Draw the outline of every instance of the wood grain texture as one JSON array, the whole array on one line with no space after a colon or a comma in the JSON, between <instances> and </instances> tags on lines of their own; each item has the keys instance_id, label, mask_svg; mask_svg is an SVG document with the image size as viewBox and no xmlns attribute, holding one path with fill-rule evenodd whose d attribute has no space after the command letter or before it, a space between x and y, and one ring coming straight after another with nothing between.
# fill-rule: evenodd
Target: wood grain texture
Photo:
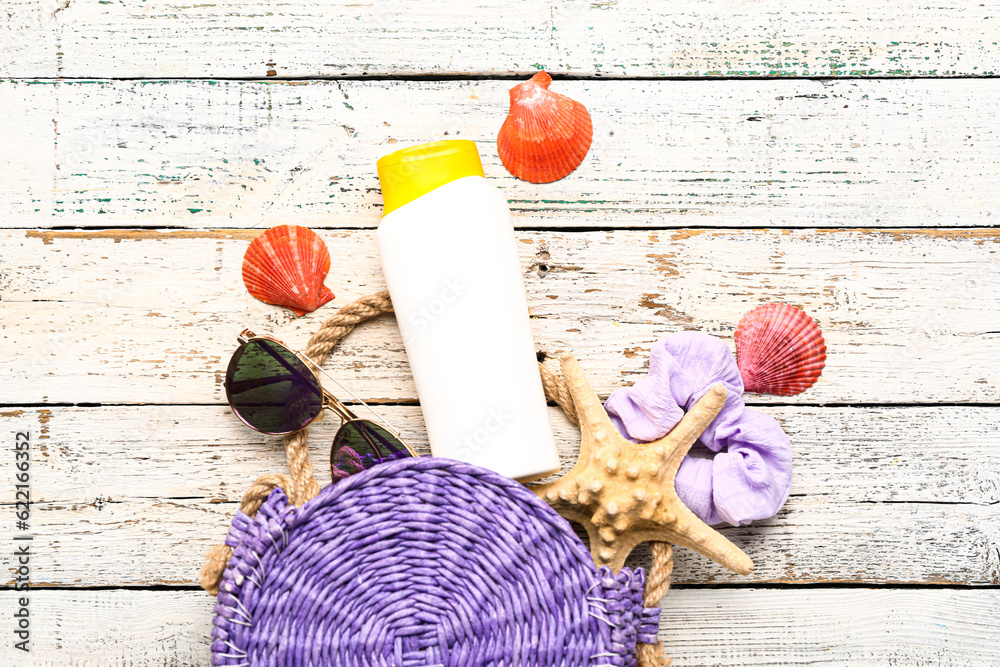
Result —
<instances>
[{"instance_id":1,"label":"wood grain texture","mask_svg":"<svg viewBox=\"0 0 1000 667\"><path fill-rule=\"evenodd\" d=\"M144 406L4 408L0 420L7 432L31 431L34 463L47 482L35 489L34 501L46 503L115 502L138 499L205 499L220 503L237 502L250 482L261 474L284 471L285 461L281 439L262 435L243 426L225 406L161 405ZM790 406L761 406L762 410L778 419L794 445L795 475L792 494L839 502L967 504L985 506L1000 503L1000 464L995 455L1000 439L996 426L1000 408L960 407L896 407L862 408ZM428 454L427 438L419 406L377 406L421 454ZM329 446L340 422L329 416L310 427L311 457L322 485L329 483ZM574 463L578 449L579 429L568 422L557 407L549 408L565 471ZM0 503L11 500L0 494Z\"/></svg>"},{"instance_id":2,"label":"wood grain texture","mask_svg":"<svg viewBox=\"0 0 1000 667\"><path fill-rule=\"evenodd\" d=\"M995 590L858 590L676 589L669 592L663 606L660 635L676 667L863 665L954 666L980 667L1000 662L1000 644L997 620L1000 615L1000 599ZM9 641L0 646L0 662L26 667L141 667L161 665L192 667L208 664L213 598L200 591L151 591L135 590L89 591L35 590L30 594L34 633L31 653L26 655L11 648ZM12 612L15 602L13 591L0 592L0 608Z\"/></svg>"},{"instance_id":3,"label":"wood grain texture","mask_svg":"<svg viewBox=\"0 0 1000 667\"><path fill-rule=\"evenodd\" d=\"M14 649L11 641L0 642L0 664L21 667L203 667L210 664L210 638L212 611L215 599L200 590L164 591L128 590L87 591L46 590L30 590L31 631L30 654ZM8 618L14 613L20 593L5 589L0 594L0 608Z\"/></svg>"},{"instance_id":4,"label":"wood grain texture","mask_svg":"<svg viewBox=\"0 0 1000 667\"><path fill-rule=\"evenodd\" d=\"M780 421L793 443L796 471L790 500L775 518L747 527L722 529L755 561L756 569L748 578L733 575L693 552L678 550L674 582L687 584L761 582L804 583L824 582L1000 584L1000 527L994 519L1000 499L1000 466L997 462L999 408L813 408L788 406L764 408ZM30 430L34 441L32 530L36 533L35 584L83 587L193 584L206 549L222 540L242 493L258 475L287 471L280 442L244 428L223 406L139 406L135 407L7 409L0 414L4 431ZM422 419L416 406L383 406L379 409L423 455L428 453ZM330 418L311 430L312 460L321 484L329 484L329 445L338 424ZM555 407L550 409L565 471L574 464L580 435ZM648 551L639 549L631 563L648 566ZM0 502L13 502L12 489L0 495Z\"/></svg>"},{"instance_id":5,"label":"wood grain texture","mask_svg":"<svg viewBox=\"0 0 1000 667\"><path fill-rule=\"evenodd\" d=\"M59 0L9 2L0 34L6 47L0 75L15 77L218 77L521 74L542 68L586 76L938 76L995 74L998 69L995 6L968 0L927 5L912 0L875 4L836 0L819 4L704 0L673 5L653 0L626 2L472 0L461 4L461 12L449 5L403 0L369 3L299 1L276 4L258 1L180 5L162 0L93 3Z\"/></svg>"},{"instance_id":6,"label":"wood grain texture","mask_svg":"<svg viewBox=\"0 0 1000 667\"><path fill-rule=\"evenodd\" d=\"M1000 105L1000 79L950 80L752 81L556 81L553 88L586 103L593 116L595 138L588 157L575 173L553 184L535 185L513 179L498 161L494 138L507 112L509 81L312 81L278 82L175 81L4 82L0 88L8 119L0 130L0 227L84 226L105 228L138 226L265 228L290 221L316 228L377 226L383 205L375 168L376 158L412 143L459 137L478 141L487 177L506 193L518 227L870 227L977 226L994 224L991 195L1000 185L997 127L987 111Z\"/></svg>"},{"instance_id":7,"label":"wood grain texture","mask_svg":"<svg viewBox=\"0 0 1000 667\"><path fill-rule=\"evenodd\" d=\"M997 402L1000 398L1000 278L996 270L1000 231L986 230L841 230L618 232L524 232L518 237L536 347L550 355L573 350L602 396L645 375L649 346L670 331L697 329L729 340L740 317L760 303L779 300L802 307L819 321L828 345L827 369L815 387L787 401L805 403ZM251 298L242 284L240 265L252 231L98 232L12 230L0 233L0 299L4 304L6 354L0 357L0 403L225 403L223 377L239 331L245 328L271 333L299 348L335 308L384 287L371 231L321 231L334 259L327 283L338 296L335 301L303 319ZM416 395L395 321L387 317L365 325L341 344L326 367L368 400L415 401Z\"/></svg>"},{"instance_id":8,"label":"wood grain texture","mask_svg":"<svg viewBox=\"0 0 1000 667\"><path fill-rule=\"evenodd\" d=\"M667 594L661 617L661 633L668 655L675 656L674 667L701 666L708 667L764 665L899 665L933 667L942 665L974 667L1000 663L1000 596L997 591L911 590L817 590L809 591L740 589L736 590L674 590Z\"/></svg>"}]
</instances>

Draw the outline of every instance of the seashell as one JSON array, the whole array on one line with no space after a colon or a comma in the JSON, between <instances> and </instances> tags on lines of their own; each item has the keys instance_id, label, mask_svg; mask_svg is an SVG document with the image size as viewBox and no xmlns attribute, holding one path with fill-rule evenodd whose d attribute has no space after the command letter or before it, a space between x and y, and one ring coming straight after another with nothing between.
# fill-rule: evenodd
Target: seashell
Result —
<instances>
[{"instance_id":1,"label":"seashell","mask_svg":"<svg viewBox=\"0 0 1000 667\"><path fill-rule=\"evenodd\" d=\"M282 225L267 230L252 241L244 256L242 271L244 284L252 296L268 304L284 306L301 316L332 300L335 296L323 283L330 267L330 256L324 241L308 228L291 225Z\"/></svg>"},{"instance_id":2,"label":"seashell","mask_svg":"<svg viewBox=\"0 0 1000 667\"><path fill-rule=\"evenodd\" d=\"M826 347L822 332L813 319L800 309L782 303L769 303L756 308L743 317L735 331L738 366L747 392L790 396L803 392L814 384L825 367Z\"/></svg>"},{"instance_id":3,"label":"seashell","mask_svg":"<svg viewBox=\"0 0 1000 667\"><path fill-rule=\"evenodd\" d=\"M498 134L497 146L500 159L511 174L518 178L535 183L548 183L565 177L582 163L592 143L592 123L589 113L583 105L563 95L547 90L553 78L541 70L528 81L510 89L510 111Z\"/></svg>"}]
</instances>

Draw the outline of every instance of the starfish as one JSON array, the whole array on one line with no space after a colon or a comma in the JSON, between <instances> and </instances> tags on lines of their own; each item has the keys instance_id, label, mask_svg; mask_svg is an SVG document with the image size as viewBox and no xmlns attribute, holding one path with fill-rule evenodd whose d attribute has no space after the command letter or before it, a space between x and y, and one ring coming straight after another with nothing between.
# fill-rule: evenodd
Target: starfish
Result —
<instances>
[{"instance_id":1,"label":"starfish","mask_svg":"<svg viewBox=\"0 0 1000 667\"><path fill-rule=\"evenodd\" d=\"M533 491L566 518L581 524L588 533L593 557L597 566L608 565L617 573L635 546L646 541L667 542L687 547L740 574L748 574L754 568L751 559L729 540L703 522L680 501L674 486L677 470L692 445L723 408L727 391L721 383L711 388L665 437L648 443L633 443L619 434L574 357L566 354L561 360L563 375L576 408L582 433L579 460L571 471L554 482L533 487Z\"/></svg>"}]
</instances>

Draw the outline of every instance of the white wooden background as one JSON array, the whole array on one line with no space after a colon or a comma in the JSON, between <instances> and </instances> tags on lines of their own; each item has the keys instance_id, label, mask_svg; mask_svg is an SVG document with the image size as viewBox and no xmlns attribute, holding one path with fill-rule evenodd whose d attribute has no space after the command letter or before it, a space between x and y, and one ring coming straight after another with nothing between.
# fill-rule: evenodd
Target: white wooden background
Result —
<instances>
[{"instance_id":1,"label":"white wooden background","mask_svg":"<svg viewBox=\"0 0 1000 667\"><path fill-rule=\"evenodd\" d=\"M248 325L299 346L335 307L384 286L371 234L382 212L374 159L397 147L452 136L478 141L488 177L505 191L515 215L537 347L548 354L573 349L602 395L645 374L650 344L669 331L695 328L729 339L742 313L772 299L802 306L821 322L829 347L827 371L813 390L792 399L750 398L784 425L796 453L792 497L777 518L725 532L755 559L756 572L741 579L682 549L660 632L677 665L1000 665L1000 232L993 217L1000 183L1000 8L994 3L695 0L691 2L550 0L362 3L255 0L184 5L158 0L9 0L0 13L0 396L1 438L28 428L33 439L32 653L12 650L13 590L0 590L0 665L205 665L213 601L195 585L204 551L222 538L244 488L256 475L283 469L281 444L246 430L227 412L221 381L237 332ZM585 103L594 117L595 143L583 166L564 181L538 186L514 180L499 163L493 140L506 112L507 89L541 67L557 77L552 87ZM240 280L242 253L256 233L281 222L309 225L331 249L334 302L302 320L249 298ZM426 451L422 422L397 328L388 318L365 326L341 345L327 366L367 399L375 400ZM13 453L0 462L0 542L13 538ZM552 409L565 464L571 465L577 433ZM318 469L333 428L328 423L312 432Z\"/></svg>"}]
</instances>

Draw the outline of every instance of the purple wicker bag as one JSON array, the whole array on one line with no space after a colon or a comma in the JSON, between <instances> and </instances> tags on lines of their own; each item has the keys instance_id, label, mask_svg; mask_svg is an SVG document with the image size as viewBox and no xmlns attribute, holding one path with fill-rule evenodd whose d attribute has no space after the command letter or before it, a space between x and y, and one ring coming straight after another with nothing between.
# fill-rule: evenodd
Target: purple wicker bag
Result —
<instances>
[{"instance_id":1,"label":"purple wicker bag","mask_svg":"<svg viewBox=\"0 0 1000 667\"><path fill-rule=\"evenodd\" d=\"M238 511L226 541L233 551L222 578L213 624L212 665L249 666L387 665L510 666L636 665L637 643L655 643L660 610L643 608L644 570L597 568L566 520L522 485L490 471L444 458L414 458L384 464L322 489L317 496L297 509L277 487L253 517Z\"/></svg>"}]
</instances>

